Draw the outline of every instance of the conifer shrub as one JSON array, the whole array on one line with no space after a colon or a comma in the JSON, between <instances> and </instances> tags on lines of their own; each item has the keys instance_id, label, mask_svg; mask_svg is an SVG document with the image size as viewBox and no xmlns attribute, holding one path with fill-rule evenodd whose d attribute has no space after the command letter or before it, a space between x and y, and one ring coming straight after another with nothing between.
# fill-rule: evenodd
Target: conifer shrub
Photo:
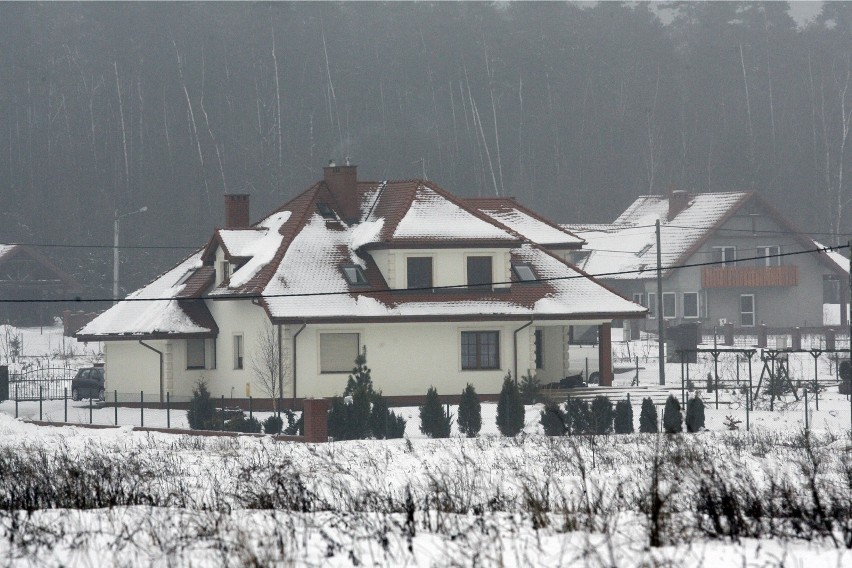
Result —
<instances>
[{"instance_id":1,"label":"conifer shrub","mask_svg":"<svg viewBox=\"0 0 852 568\"><path fill-rule=\"evenodd\" d=\"M231 432L250 433L260 433L262 427L260 422L255 417L247 418L243 412L237 416L230 419L225 422L224 429Z\"/></svg>"},{"instance_id":2,"label":"conifer shrub","mask_svg":"<svg viewBox=\"0 0 852 568\"><path fill-rule=\"evenodd\" d=\"M295 417L295 412L289 409L285 409L284 412L287 419L287 427L282 430L285 435L304 435L304 413L297 420ZM281 419L279 417L279 425Z\"/></svg>"},{"instance_id":3,"label":"conifer shrub","mask_svg":"<svg viewBox=\"0 0 852 568\"><path fill-rule=\"evenodd\" d=\"M525 405L530 405L542 402L541 385L539 379L538 379L530 373L522 377L519 386L519 390L522 402Z\"/></svg>"},{"instance_id":4,"label":"conifer shrub","mask_svg":"<svg viewBox=\"0 0 852 568\"><path fill-rule=\"evenodd\" d=\"M372 401L372 406L369 419L369 425L370 435L377 439L387 439L400 438L404 436L406 420L389 409L387 402L380 392L373 394Z\"/></svg>"},{"instance_id":5,"label":"conifer shrub","mask_svg":"<svg viewBox=\"0 0 852 568\"><path fill-rule=\"evenodd\" d=\"M524 423L524 407L518 387L512 379L509 372L504 379L498 403L496 420L498 428L501 434L508 437L514 437L523 429Z\"/></svg>"},{"instance_id":6,"label":"conifer shrub","mask_svg":"<svg viewBox=\"0 0 852 568\"><path fill-rule=\"evenodd\" d=\"M558 404L552 403L547 403L540 414L540 422L544 430L545 435L550 436L561 436L565 435L568 429L566 412Z\"/></svg>"},{"instance_id":7,"label":"conifer shrub","mask_svg":"<svg viewBox=\"0 0 852 568\"><path fill-rule=\"evenodd\" d=\"M702 401L697 395L687 401L686 424L687 432L693 433L698 432L705 427L705 408L703 400Z\"/></svg>"},{"instance_id":8,"label":"conifer shrub","mask_svg":"<svg viewBox=\"0 0 852 568\"><path fill-rule=\"evenodd\" d=\"M640 433L658 433L658 416L656 408L651 398L646 396L642 403L640 414Z\"/></svg>"},{"instance_id":9,"label":"conifer shrub","mask_svg":"<svg viewBox=\"0 0 852 568\"><path fill-rule=\"evenodd\" d=\"M277 415L273 414L267 418L263 421L263 427L264 433L268 434L272 434L276 435L282 433L283 420Z\"/></svg>"},{"instance_id":10,"label":"conifer shrub","mask_svg":"<svg viewBox=\"0 0 852 568\"><path fill-rule=\"evenodd\" d=\"M615 406L614 431L618 434L626 434L634 432L633 417L632 405L629 400L619 400Z\"/></svg>"},{"instance_id":11,"label":"conifer shrub","mask_svg":"<svg viewBox=\"0 0 852 568\"><path fill-rule=\"evenodd\" d=\"M211 430L219 428L219 422L216 411L215 403L211 397L205 381L199 380L193 390L193 393L187 413L187 419L191 429Z\"/></svg>"},{"instance_id":12,"label":"conifer shrub","mask_svg":"<svg viewBox=\"0 0 852 568\"><path fill-rule=\"evenodd\" d=\"M427 392L424 405L420 407L420 431L431 438L449 438L451 429L451 419L449 415L444 412L444 409L439 399L437 391L434 387L430 387Z\"/></svg>"},{"instance_id":13,"label":"conifer shrub","mask_svg":"<svg viewBox=\"0 0 852 568\"><path fill-rule=\"evenodd\" d=\"M328 413L328 435L337 440L346 440L365 439L370 435L370 427L369 423L371 410L370 395L364 387L358 387L351 395L344 397L332 397Z\"/></svg>"},{"instance_id":14,"label":"conifer shrub","mask_svg":"<svg viewBox=\"0 0 852 568\"><path fill-rule=\"evenodd\" d=\"M468 383L465 389L462 391L458 411L457 421L460 433L468 437L475 437L481 429L482 424L481 413L481 404L478 396L472 384Z\"/></svg>"},{"instance_id":15,"label":"conifer shrub","mask_svg":"<svg viewBox=\"0 0 852 568\"><path fill-rule=\"evenodd\" d=\"M682 426L683 418L679 401L672 395L670 395L667 400L664 408L663 417L663 428L665 432L670 434L682 432Z\"/></svg>"},{"instance_id":16,"label":"conifer shrub","mask_svg":"<svg viewBox=\"0 0 852 568\"><path fill-rule=\"evenodd\" d=\"M603 395L598 395L593 401L591 405L591 429L594 434L603 435L611 432L613 421L613 407L611 401Z\"/></svg>"},{"instance_id":17,"label":"conifer shrub","mask_svg":"<svg viewBox=\"0 0 852 568\"><path fill-rule=\"evenodd\" d=\"M566 404L567 423L569 428L568 433L572 435L579 435L591 433L591 412L587 401L581 399L571 398Z\"/></svg>"}]
</instances>

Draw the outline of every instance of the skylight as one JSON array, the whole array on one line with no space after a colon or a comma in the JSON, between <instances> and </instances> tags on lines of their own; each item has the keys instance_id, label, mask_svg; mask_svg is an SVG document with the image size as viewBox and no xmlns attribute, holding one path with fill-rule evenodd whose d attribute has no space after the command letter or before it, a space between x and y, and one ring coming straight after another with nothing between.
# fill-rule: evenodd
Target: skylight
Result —
<instances>
[{"instance_id":1,"label":"skylight","mask_svg":"<svg viewBox=\"0 0 852 568\"><path fill-rule=\"evenodd\" d=\"M336 216L332 209L326 203L322 202L317 202L316 206L319 213L324 219L329 220L336 220Z\"/></svg>"},{"instance_id":2,"label":"skylight","mask_svg":"<svg viewBox=\"0 0 852 568\"><path fill-rule=\"evenodd\" d=\"M341 268L348 282L353 285L367 285L367 280L365 274L362 268L356 265L343 265Z\"/></svg>"},{"instance_id":3,"label":"skylight","mask_svg":"<svg viewBox=\"0 0 852 568\"><path fill-rule=\"evenodd\" d=\"M537 277L531 266L527 264L513 264L512 268L519 281L524 282L532 282L537 280Z\"/></svg>"}]
</instances>

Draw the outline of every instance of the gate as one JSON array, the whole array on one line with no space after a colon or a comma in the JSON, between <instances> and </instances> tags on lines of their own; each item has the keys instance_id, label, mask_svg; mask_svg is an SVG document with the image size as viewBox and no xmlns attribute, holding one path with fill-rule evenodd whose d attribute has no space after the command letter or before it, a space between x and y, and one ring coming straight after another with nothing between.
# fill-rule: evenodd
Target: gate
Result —
<instances>
[{"instance_id":1,"label":"gate","mask_svg":"<svg viewBox=\"0 0 852 568\"><path fill-rule=\"evenodd\" d=\"M18 400L63 399L67 388L70 397L71 381L76 373L76 369L66 368L53 368L49 367L29 370L21 373L9 373L9 398Z\"/></svg>"}]
</instances>

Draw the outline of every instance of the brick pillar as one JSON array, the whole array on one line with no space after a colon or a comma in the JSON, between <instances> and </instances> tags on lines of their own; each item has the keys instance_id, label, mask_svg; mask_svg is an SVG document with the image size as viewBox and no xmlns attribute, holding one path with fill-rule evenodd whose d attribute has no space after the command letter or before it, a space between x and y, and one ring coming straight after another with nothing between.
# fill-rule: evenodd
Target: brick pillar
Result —
<instances>
[{"instance_id":1,"label":"brick pillar","mask_svg":"<svg viewBox=\"0 0 852 568\"><path fill-rule=\"evenodd\" d=\"M733 323L727 323L723 325L723 345L728 346L734 346L734 328Z\"/></svg>"},{"instance_id":2,"label":"brick pillar","mask_svg":"<svg viewBox=\"0 0 852 568\"><path fill-rule=\"evenodd\" d=\"M611 329L611 323L604 323L599 326L599 369L600 377L599 382L600 386L612 386L613 375L612 366Z\"/></svg>"},{"instance_id":3,"label":"brick pillar","mask_svg":"<svg viewBox=\"0 0 852 568\"><path fill-rule=\"evenodd\" d=\"M327 399L318 398L318 399L311 398L303 400L304 433L306 442L311 443L323 443L328 441L327 412L328 414L329 403Z\"/></svg>"},{"instance_id":4,"label":"brick pillar","mask_svg":"<svg viewBox=\"0 0 852 568\"><path fill-rule=\"evenodd\" d=\"M836 343L836 331L832 328L830 328L825 331L825 350L834 350Z\"/></svg>"},{"instance_id":5,"label":"brick pillar","mask_svg":"<svg viewBox=\"0 0 852 568\"><path fill-rule=\"evenodd\" d=\"M797 350L801 350L802 340L802 335L801 328L795 327L792 331L791 336L792 334L792 349Z\"/></svg>"},{"instance_id":6,"label":"brick pillar","mask_svg":"<svg viewBox=\"0 0 852 568\"><path fill-rule=\"evenodd\" d=\"M757 348L767 348L767 328L765 324L759 324L757 327Z\"/></svg>"}]
</instances>

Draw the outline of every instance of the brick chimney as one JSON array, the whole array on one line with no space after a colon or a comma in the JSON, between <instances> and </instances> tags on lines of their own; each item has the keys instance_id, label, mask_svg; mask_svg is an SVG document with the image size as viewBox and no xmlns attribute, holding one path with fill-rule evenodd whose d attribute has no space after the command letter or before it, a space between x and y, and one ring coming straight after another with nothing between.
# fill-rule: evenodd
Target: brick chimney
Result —
<instances>
[{"instance_id":1,"label":"brick chimney","mask_svg":"<svg viewBox=\"0 0 852 568\"><path fill-rule=\"evenodd\" d=\"M688 192L683 190L672 190L669 194L669 205L668 209L667 220L670 221L689 206L690 197Z\"/></svg>"},{"instance_id":2,"label":"brick chimney","mask_svg":"<svg viewBox=\"0 0 852 568\"><path fill-rule=\"evenodd\" d=\"M225 228L233 229L242 228L247 228L250 226L249 215L249 194L225 194Z\"/></svg>"},{"instance_id":3,"label":"brick chimney","mask_svg":"<svg viewBox=\"0 0 852 568\"><path fill-rule=\"evenodd\" d=\"M344 166L335 165L334 161L330 161L329 165L323 168L324 172L324 181L334 200L335 208L343 220L349 223L357 223L360 219L360 205L357 190L357 166L349 163L348 157Z\"/></svg>"}]
</instances>

